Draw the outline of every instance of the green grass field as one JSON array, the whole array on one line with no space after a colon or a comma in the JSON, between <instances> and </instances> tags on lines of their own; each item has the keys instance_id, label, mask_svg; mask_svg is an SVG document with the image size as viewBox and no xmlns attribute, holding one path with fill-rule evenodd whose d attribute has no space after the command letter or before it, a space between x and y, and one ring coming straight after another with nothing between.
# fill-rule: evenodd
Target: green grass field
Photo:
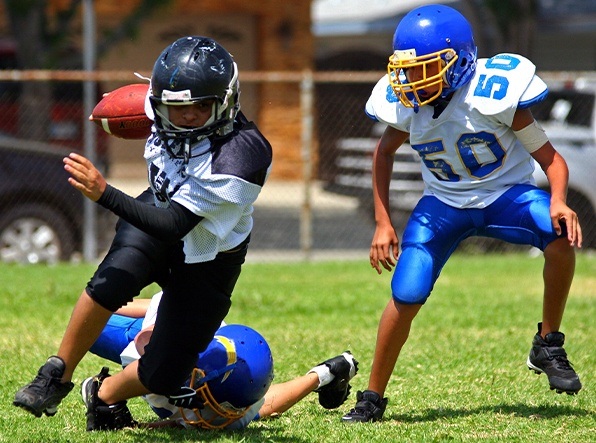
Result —
<instances>
[{"instance_id":1,"label":"green grass field","mask_svg":"<svg viewBox=\"0 0 596 443\"><path fill-rule=\"evenodd\" d=\"M47 356L56 351L73 305L95 266L89 265L61 265L53 267L27 267L0 265L1 284L0 309L0 442L271 442L294 443L329 442L502 442L596 442L596 399L594 384L596 357L593 334L596 309L596 255L579 254L575 279L562 328L568 338L566 346L570 359L582 377L584 388L578 396L558 395L549 390L545 375L537 376L526 368L525 362L541 311L542 259L520 254L455 256L447 264L431 298L418 316L385 395L391 398L383 422L350 426L340 423L340 417L354 405L355 391L366 388L379 316L389 297L390 274L376 275L364 257L360 262L272 263L248 263L236 289L228 322L243 322L256 328L269 340L276 363L276 381L283 381L306 372L312 366L349 348L360 362L360 372L353 381L353 391L347 403L333 412L320 407L314 393L277 419L253 423L241 433L170 430L133 430L85 433L85 413L77 387L81 380L98 372L105 363L95 356L87 355L75 373L75 389L60 406L57 416L37 418L11 405L15 391L32 378ZM151 421L154 415L140 398L129 401L132 413L139 421ZM142 296L149 297L157 288L151 287Z\"/></svg>"}]
</instances>

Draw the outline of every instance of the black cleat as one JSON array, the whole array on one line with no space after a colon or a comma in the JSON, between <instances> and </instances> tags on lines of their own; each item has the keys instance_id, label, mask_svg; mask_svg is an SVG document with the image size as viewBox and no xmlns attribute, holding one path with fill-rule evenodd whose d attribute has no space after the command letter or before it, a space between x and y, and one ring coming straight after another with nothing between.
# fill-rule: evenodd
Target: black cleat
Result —
<instances>
[{"instance_id":1,"label":"black cleat","mask_svg":"<svg viewBox=\"0 0 596 443\"><path fill-rule=\"evenodd\" d=\"M32 382L18 390L13 401L13 405L23 408L37 417L41 417L43 413L50 417L57 413L57 407L60 403L68 394L75 385L71 382L62 383L61 380L65 370L65 363L59 356L51 356L39 370L37 375Z\"/></svg>"},{"instance_id":2,"label":"black cleat","mask_svg":"<svg viewBox=\"0 0 596 443\"><path fill-rule=\"evenodd\" d=\"M327 409L334 409L342 405L348 397L351 387L349 382L356 374L358 370L358 363L349 351L346 351L340 355L320 363L320 365L326 365L329 369L330 373L334 375L333 380L329 383L314 391L319 393L319 402L321 406Z\"/></svg>"},{"instance_id":3,"label":"black cleat","mask_svg":"<svg viewBox=\"0 0 596 443\"><path fill-rule=\"evenodd\" d=\"M378 393L368 390L357 392L357 403L353 409L342 417L342 422L348 423L371 422L381 421L388 402L388 398L382 398Z\"/></svg>"},{"instance_id":4,"label":"black cleat","mask_svg":"<svg viewBox=\"0 0 596 443\"><path fill-rule=\"evenodd\" d=\"M87 431L106 430L116 430L128 427L135 427L139 424L133 418L127 406L127 401L122 401L109 405L102 401L98 396L99 389L103 381L109 376L107 367L103 367L98 375L85 379L81 385L81 393L83 401L87 409Z\"/></svg>"},{"instance_id":5,"label":"black cleat","mask_svg":"<svg viewBox=\"0 0 596 443\"><path fill-rule=\"evenodd\" d=\"M551 390L555 390L559 394L564 392L570 395L577 394L582 387L579 377L568 360L567 355L563 347L565 337L563 333L559 332L551 332L543 339L540 334L542 324L538 323L538 332L533 339L532 346L527 361L528 368L538 374L545 373L548 378Z\"/></svg>"}]
</instances>

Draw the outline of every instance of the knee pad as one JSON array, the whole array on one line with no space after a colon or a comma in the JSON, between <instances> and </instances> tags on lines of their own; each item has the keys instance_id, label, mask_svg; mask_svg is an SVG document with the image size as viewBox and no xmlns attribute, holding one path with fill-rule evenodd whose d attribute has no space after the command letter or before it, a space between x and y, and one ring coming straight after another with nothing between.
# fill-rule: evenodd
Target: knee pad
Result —
<instances>
[{"instance_id":1,"label":"knee pad","mask_svg":"<svg viewBox=\"0 0 596 443\"><path fill-rule=\"evenodd\" d=\"M404 304L424 304L430 295L438 274L435 270L435 264L432 255L428 253L425 249L416 247L408 247L403 250L396 267L391 282L392 296L395 301Z\"/></svg>"}]
</instances>

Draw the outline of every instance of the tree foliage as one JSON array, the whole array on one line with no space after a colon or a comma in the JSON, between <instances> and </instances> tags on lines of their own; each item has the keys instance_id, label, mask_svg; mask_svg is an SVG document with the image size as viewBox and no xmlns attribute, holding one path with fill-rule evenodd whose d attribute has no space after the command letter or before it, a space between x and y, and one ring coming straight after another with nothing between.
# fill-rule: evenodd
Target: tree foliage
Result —
<instances>
[{"instance_id":1,"label":"tree foliage","mask_svg":"<svg viewBox=\"0 0 596 443\"><path fill-rule=\"evenodd\" d=\"M5 11L11 36L16 46L16 69L82 69L83 57L81 45L83 38L83 0L72 0L65 2L53 2L49 0L4 0ZM49 112L40 112L39 103L52 103L55 95L52 82L23 82L20 87L18 96L20 112L15 116L18 137L40 140L47 140L51 131ZM135 35L141 22L157 9L168 4L171 0L142 0L112 28L108 28L96 17L98 25L96 54L99 58L110 48L121 40ZM97 10L97 4L100 0L91 3Z\"/></svg>"},{"instance_id":2,"label":"tree foliage","mask_svg":"<svg viewBox=\"0 0 596 443\"><path fill-rule=\"evenodd\" d=\"M509 51L530 56L534 31L536 27L537 13L537 0L464 0L465 5L470 13L476 18L476 22L485 24L482 28L475 30L476 38L481 41L479 46L490 54L497 52Z\"/></svg>"},{"instance_id":3,"label":"tree foliage","mask_svg":"<svg viewBox=\"0 0 596 443\"><path fill-rule=\"evenodd\" d=\"M21 69L80 69L82 65L82 59L80 51L82 11L82 0L72 0L60 8L51 4L51 0L4 0L10 30L17 47L17 67ZM169 4L172 0L142 0L111 29L101 25L98 33L97 52L99 57L115 44L124 39L136 35L140 23L157 9Z\"/></svg>"}]
</instances>

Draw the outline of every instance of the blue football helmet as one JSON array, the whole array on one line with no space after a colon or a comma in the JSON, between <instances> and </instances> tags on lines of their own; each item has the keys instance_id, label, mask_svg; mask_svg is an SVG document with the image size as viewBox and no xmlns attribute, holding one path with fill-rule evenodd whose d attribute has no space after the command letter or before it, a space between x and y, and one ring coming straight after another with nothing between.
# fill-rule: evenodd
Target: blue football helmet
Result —
<instances>
[{"instance_id":1,"label":"blue football helmet","mask_svg":"<svg viewBox=\"0 0 596 443\"><path fill-rule=\"evenodd\" d=\"M273 360L270 348L264 337L255 330L247 326L238 324L231 324L220 327L206 350L199 354L196 365L189 382L189 386L197 391L197 394L204 404L203 409L193 409L190 415L186 409L180 409L183 419L188 425L208 429L222 428L243 417L249 407L264 397L273 379Z\"/></svg>"},{"instance_id":2,"label":"blue football helmet","mask_svg":"<svg viewBox=\"0 0 596 443\"><path fill-rule=\"evenodd\" d=\"M428 5L414 9L404 16L396 28L393 41L393 54L389 57L388 69L389 81L396 95L404 106L416 109L440 97L445 98L470 81L476 69L477 53L471 26L464 16L454 9L443 5ZM419 68L423 78L408 80L408 68ZM429 94L428 88L437 90Z\"/></svg>"},{"instance_id":3,"label":"blue football helmet","mask_svg":"<svg viewBox=\"0 0 596 443\"><path fill-rule=\"evenodd\" d=\"M229 52L213 39L200 36L187 36L179 39L164 49L156 61L151 75L151 92L149 99L153 113L157 135L164 140L183 139L194 142L212 135L224 135L232 130L233 122L239 108L239 87L237 66ZM185 128L174 125L169 119L167 106L188 105L205 100L214 100L211 118L200 128Z\"/></svg>"}]
</instances>

